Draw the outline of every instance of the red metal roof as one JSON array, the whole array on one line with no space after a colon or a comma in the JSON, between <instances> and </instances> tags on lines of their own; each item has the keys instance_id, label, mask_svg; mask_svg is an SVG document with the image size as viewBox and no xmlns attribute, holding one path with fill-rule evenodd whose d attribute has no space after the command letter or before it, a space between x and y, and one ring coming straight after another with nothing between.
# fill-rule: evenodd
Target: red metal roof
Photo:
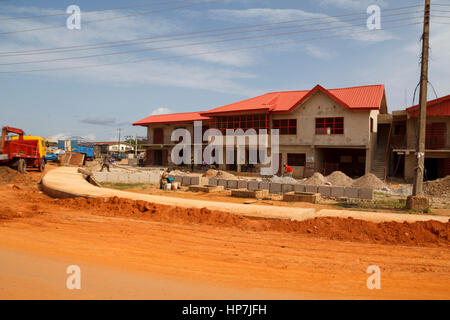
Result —
<instances>
[{"instance_id":1,"label":"red metal roof","mask_svg":"<svg viewBox=\"0 0 450 320\"><path fill-rule=\"evenodd\" d=\"M293 91L273 92L213 109L202 113L202 115L215 115L231 113L254 112L290 112L297 106L305 101L316 92L321 91L343 106L350 109L369 110L379 110L384 96L384 85L376 85L355 87L334 89L327 89L317 84L312 90L300 91Z\"/></svg>"},{"instance_id":2,"label":"red metal roof","mask_svg":"<svg viewBox=\"0 0 450 320\"><path fill-rule=\"evenodd\" d=\"M448 95L443 97L429 101L427 103L427 116L450 116L450 95ZM418 114L419 105L415 105L406 109L408 113L412 116L416 117Z\"/></svg>"},{"instance_id":3,"label":"red metal roof","mask_svg":"<svg viewBox=\"0 0 450 320\"><path fill-rule=\"evenodd\" d=\"M199 112L191 112L189 113L180 113L160 115L153 115L133 123L134 126L141 125L143 126L151 124L164 124L168 123L189 122L205 120L209 120L209 118L201 115Z\"/></svg>"},{"instance_id":4,"label":"red metal roof","mask_svg":"<svg viewBox=\"0 0 450 320\"><path fill-rule=\"evenodd\" d=\"M209 116L233 113L266 112L284 113L293 111L299 105L305 101L316 92L320 91L327 95L341 105L349 109L356 110L379 110L385 93L384 85L374 85L334 89L327 89L317 84L313 89L300 91L285 91L268 93L252 98L226 105L203 112L182 113L150 116L132 124L135 125L141 125L189 122L205 120L209 120Z\"/></svg>"}]
</instances>

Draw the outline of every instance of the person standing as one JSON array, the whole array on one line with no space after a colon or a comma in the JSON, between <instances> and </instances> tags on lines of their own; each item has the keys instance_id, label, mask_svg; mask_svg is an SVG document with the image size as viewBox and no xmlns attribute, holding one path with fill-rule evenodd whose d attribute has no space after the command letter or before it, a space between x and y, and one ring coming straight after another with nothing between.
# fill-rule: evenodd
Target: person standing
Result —
<instances>
[{"instance_id":1,"label":"person standing","mask_svg":"<svg viewBox=\"0 0 450 320\"><path fill-rule=\"evenodd\" d=\"M106 166L107 171L110 172L110 166L111 156L107 154L108 155L105 155L103 159L101 169L100 171L101 173Z\"/></svg>"}]
</instances>

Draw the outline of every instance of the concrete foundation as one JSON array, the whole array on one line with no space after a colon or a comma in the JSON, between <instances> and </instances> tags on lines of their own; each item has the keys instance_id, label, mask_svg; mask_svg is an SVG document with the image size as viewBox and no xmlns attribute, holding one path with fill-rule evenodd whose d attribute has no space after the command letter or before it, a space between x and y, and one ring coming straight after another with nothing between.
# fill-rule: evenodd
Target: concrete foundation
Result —
<instances>
[{"instance_id":1,"label":"concrete foundation","mask_svg":"<svg viewBox=\"0 0 450 320\"><path fill-rule=\"evenodd\" d=\"M231 191L231 196L235 197L246 198L250 198L263 199L267 197L268 197L269 193L268 190L257 190L253 191L245 189L236 189Z\"/></svg>"},{"instance_id":2,"label":"concrete foundation","mask_svg":"<svg viewBox=\"0 0 450 320\"><path fill-rule=\"evenodd\" d=\"M283 201L294 202L300 202L317 203L320 199L320 195L319 193L299 192L290 192L283 195Z\"/></svg>"},{"instance_id":3,"label":"concrete foundation","mask_svg":"<svg viewBox=\"0 0 450 320\"><path fill-rule=\"evenodd\" d=\"M222 186L201 185L200 185L191 185L193 186L189 186L189 191L198 192L203 192L207 193L224 191L224 187Z\"/></svg>"}]
</instances>

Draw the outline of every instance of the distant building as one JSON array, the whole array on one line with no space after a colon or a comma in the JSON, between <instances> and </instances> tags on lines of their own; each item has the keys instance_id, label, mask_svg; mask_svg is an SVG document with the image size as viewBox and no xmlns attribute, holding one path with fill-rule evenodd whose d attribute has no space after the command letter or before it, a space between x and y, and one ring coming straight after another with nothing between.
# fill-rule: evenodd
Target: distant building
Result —
<instances>
[{"instance_id":1,"label":"distant building","mask_svg":"<svg viewBox=\"0 0 450 320\"><path fill-rule=\"evenodd\" d=\"M124 142L121 142L119 147L118 142L114 142L108 141L110 142L93 142L96 155L104 155L104 154L120 152L125 153L134 152L135 147L132 144Z\"/></svg>"},{"instance_id":2,"label":"distant building","mask_svg":"<svg viewBox=\"0 0 450 320\"><path fill-rule=\"evenodd\" d=\"M279 129L280 135L280 168L285 162L294 169L294 177L310 176L315 170L327 174L335 170L340 170L353 177L363 175L371 171L372 161L377 151L377 122L379 114L387 114L387 108L384 85L375 85L335 89L326 89L318 84L311 90L274 92L209 110L210 111L150 116L133 124L148 127L147 165L173 165L170 158L170 153L176 142L170 141L172 130L179 128L184 128L190 131L193 137L193 121L203 121L203 132L210 128L215 128L224 132L228 129ZM246 163L242 165L226 164L220 165L221 169L240 171L248 170L248 156L246 156ZM381 153L386 153L384 148Z\"/></svg>"}]
</instances>

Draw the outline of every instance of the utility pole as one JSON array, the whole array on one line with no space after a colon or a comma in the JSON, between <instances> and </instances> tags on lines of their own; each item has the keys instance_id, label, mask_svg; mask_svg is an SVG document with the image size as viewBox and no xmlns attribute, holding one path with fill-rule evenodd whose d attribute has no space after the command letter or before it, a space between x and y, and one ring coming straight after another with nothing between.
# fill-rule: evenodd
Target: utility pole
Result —
<instances>
[{"instance_id":1,"label":"utility pole","mask_svg":"<svg viewBox=\"0 0 450 320\"><path fill-rule=\"evenodd\" d=\"M427 91L428 81L428 71L429 49L430 14L430 0L425 0L424 16L424 20L422 40L421 71L420 85L419 106L416 152L416 169L413 186L413 195L423 195L424 160L425 162L425 146L426 124Z\"/></svg>"},{"instance_id":2,"label":"utility pole","mask_svg":"<svg viewBox=\"0 0 450 320\"><path fill-rule=\"evenodd\" d=\"M121 134L121 128L119 128L118 131L118 155L120 158L120 150Z\"/></svg>"},{"instance_id":3,"label":"utility pole","mask_svg":"<svg viewBox=\"0 0 450 320\"><path fill-rule=\"evenodd\" d=\"M136 132L135 137L135 158L137 158L138 148L138 137Z\"/></svg>"}]
</instances>

